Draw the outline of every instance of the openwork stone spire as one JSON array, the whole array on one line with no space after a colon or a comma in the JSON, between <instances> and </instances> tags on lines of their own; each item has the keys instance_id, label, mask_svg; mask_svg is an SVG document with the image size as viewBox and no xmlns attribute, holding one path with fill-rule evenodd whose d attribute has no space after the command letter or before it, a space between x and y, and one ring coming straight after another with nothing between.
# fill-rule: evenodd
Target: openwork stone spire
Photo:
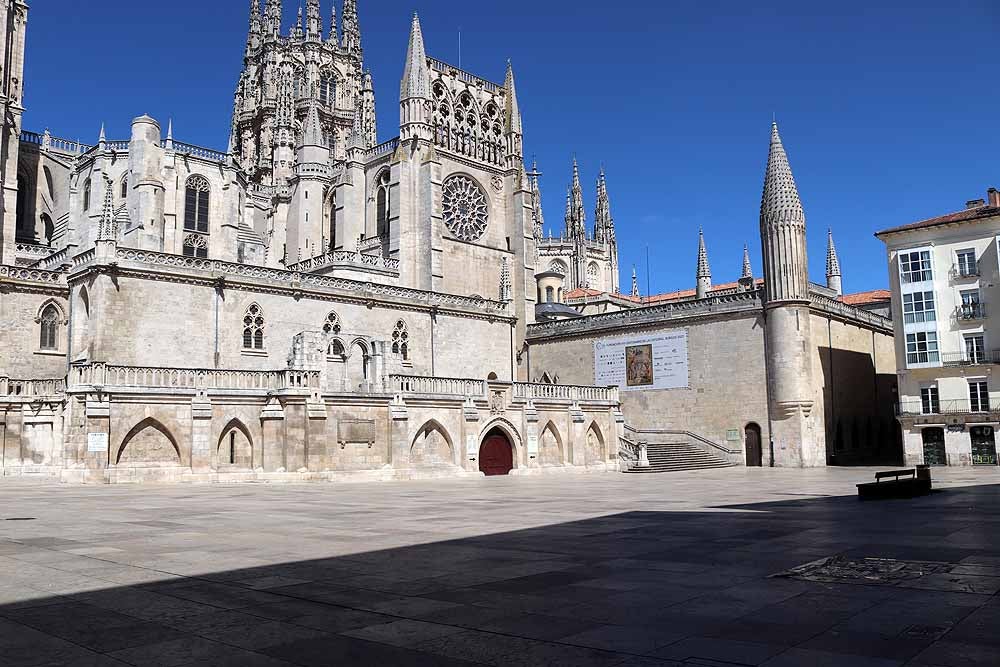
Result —
<instances>
[{"instance_id":1,"label":"openwork stone spire","mask_svg":"<svg viewBox=\"0 0 1000 667\"><path fill-rule=\"evenodd\" d=\"M360 53L361 49L361 35L358 17L356 0L344 0L343 9L343 27L342 31L343 35L342 44L343 48L349 52L356 53Z\"/></svg>"},{"instance_id":2,"label":"openwork stone spire","mask_svg":"<svg viewBox=\"0 0 1000 667\"><path fill-rule=\"evenodd\" d=\"M321 40L323 27L321 13L320 0L308 0L307 4L306 25L306 36L308 39Z\"/></svg>"},{"instance_id":3,"label":"openwork stone spire","mask_svg":"<svg viewBox=\"0 0 1000 667\"><path fill-rule=\"evenodd\" d=\"M336 3L331 3L331 15L328 41L338 45L339 42L337 12Z\"/></svg>"},{"instance_id":4,"label":"openwork stone spire","mask_svg":"<svg viewBox=\"0 0 1000 667\"><path fill-rule=\"evenodd\" d=\"M640 293L638 280L636 270L633 266L632 277L632 281L631 296L634 298L640 298Z\"/></svg>"},{"instance_id":5,"label":"openwork stone spire","mask_svg":"<svg viewBox=\"0 0 1000 667\"><path fill-rule=\"evenodd\" d=\"M764 269L768 301L804 301L809 299L809 291L805 232L806 220L799 194L776 123L772 127L769 155L760 211L760 224L764 263Z\"/></svg>"},{"instance_id":6,"label":"openwork stone spire","mask_svg":"<svg viewBox=\"0 0 1000 667\"><path fill-rule=\"evenodd\" d=\"M746 279L753 279L753 272L750 254L748 245L744 246L743 262L741 278Z\"/></svg>"},{"instance_id":7,"label":"openwork stone spire","mask_svg":"<svg viewBox=\"0 0 1000 667\"><path fill-rule=\"evenodd\" d=\"M586 214L584 206L582 188L578 163L574 156L572 183L570 191L570 200L567 215L567 236L572 237L586 237Z\"/></svg>"},{"instance_id":8,"label":"openwork stone spire","mask_svg":"<svg viewBox=\"0 0 1000 667\"><path fill-rule=\"evenodd\" d=\"M542 204L542 196L540 188L540 178L541 174L538 171L537 161L533 160L531 172L528 174L530 186L533 197L534 238L541 239L544 235L544 216Z\"/></svg>"},{"instance_id":9,"label":"openwork stone spire","mask_svg":"<svg viewBox=\"0 0 1000 667\"><path fill-rule=\"evenodd\" d=\"M597 185L597 201L595 215L595 240L602 243L608 242L612 235L612 230L614 225L610 210L610 205L605 172L602 166Z\"/></svg>"},{"instance_id":10,"label":"openwork stone spire","mask_svg":"<svg viewBox=\"0 0 1000 667\"><path fill-rule=\"evenodd\" d=\"M265 21L266 33L272 36L278 36L281 30L282 14L282 0L267 0Z\"/></svg>"}]
</instances>

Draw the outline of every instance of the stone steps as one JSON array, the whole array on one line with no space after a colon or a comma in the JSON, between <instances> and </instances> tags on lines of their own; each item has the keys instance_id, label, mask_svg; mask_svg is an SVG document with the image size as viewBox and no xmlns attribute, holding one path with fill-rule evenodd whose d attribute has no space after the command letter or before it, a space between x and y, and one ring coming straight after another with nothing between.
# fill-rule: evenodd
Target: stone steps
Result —
<instances>
[{"instance_id":1,"label":"stone steps","mask_svg":"<svg viewBox=\"0 0 1000 667\"><path fill-rule=\"evenodd\" d=\"M625 471L630 474L647 474L706 469L712 469L734 467L732 463L717 457L695 446L685 443L648 443L647 448L647 454L650 464L649 468L635 468Z\"/></svg>"}]
</instances>

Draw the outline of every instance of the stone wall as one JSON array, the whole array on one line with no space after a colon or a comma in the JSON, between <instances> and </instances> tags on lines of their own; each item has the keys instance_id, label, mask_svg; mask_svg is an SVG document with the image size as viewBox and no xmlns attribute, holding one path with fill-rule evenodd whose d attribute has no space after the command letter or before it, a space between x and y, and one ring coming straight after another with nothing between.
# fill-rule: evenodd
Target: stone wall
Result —
<instances>
[{"instance_id":1,"label":"stone wall","mask_svg":"<svg viewBox=\"0 0 1000 667\"><path fill-rule=\"evenodd\" d=\"M661 323L625 331L592 332L581 336L531 339L530 355L531 377L536 379L545 374L563 384L592 385L595 381L595 363L594 344L599 340L643 333L664 333L680 330L688 331L690 387L686 389L621 392L622 410L629 425L640 430L691 431L727 449L741 450L747 424L760 425L766 444L768 422L763 337L759 311L744 311L725 318L707 318ZM739 441L728 440L734 430L738 433Z\"/></svg>"},{"instance_id":2,"label":"stone wall","mask_svg":"<svg viewBox=\"0 0 1000 667\"><path fill-rule=\"evenodd\" d=\"M19 379L40 379L65 377L66 372L67 326L69 310L66 298L57 290L41 290L28 286L9 284L0 284L0 377ZM47 304L54 304L60 317L57 326L57 350L41 350L40 326L39 319Z\"/></svg>"}]
</instances>

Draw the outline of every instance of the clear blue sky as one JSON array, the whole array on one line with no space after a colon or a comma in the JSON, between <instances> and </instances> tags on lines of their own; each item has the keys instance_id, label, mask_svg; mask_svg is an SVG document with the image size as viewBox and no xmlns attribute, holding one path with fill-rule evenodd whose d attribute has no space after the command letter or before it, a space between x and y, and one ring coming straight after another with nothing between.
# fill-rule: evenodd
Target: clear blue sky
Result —
<instances>
[{"instance_id":1,"label":"clear blue sky","mask_svg":"<svg viewBox=\"0 0 1000 667\"><path fill-rule=\"evenodd\" d=\"M776 114L807 211L812 279L823 282L826 228L835 229L848 292L887 285L883 245L871 236L875 230L955 210L1000 182L999 4L993 0L846 0L836 3L736 0L473 2L462 0L358 0L367 63L375 77L381 141L397 135L399 86L412 10L420 11L429 54L450 62L458 61L458 31L463 33L462 67L486 78L501 82L507 57L514 62L525 125L526 153L539 159L548 227L560 230L573 153L581 160L589 222L593 222L594 184L601 162L606 166L620 245L623 290L627 291L631 265L637 265L645 294L645 247L651 248L653 293L694 285L698 227L704 227L716 283L737 278L745 240L750 243L759 274L758 212L771 117ZM249 0L178 0L144 3L122 0L46 0L32 3L28 29L25 128L93 142L103 121L111 138L127 138L131 117L144 113L174 121L176 139L225 150L235 85L245 45ZM286 27L293 20L299 2L285 0ZM325 20L331 0L323 0Z\"/></svg>"}]
</instances>

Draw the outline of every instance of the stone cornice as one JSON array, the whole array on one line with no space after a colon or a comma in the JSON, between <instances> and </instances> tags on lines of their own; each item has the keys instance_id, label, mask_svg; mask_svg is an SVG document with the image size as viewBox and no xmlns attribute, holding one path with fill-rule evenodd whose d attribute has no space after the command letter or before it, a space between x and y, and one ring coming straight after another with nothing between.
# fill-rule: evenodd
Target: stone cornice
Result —
<instances>
[{"instance_id":1,"label":"stone cornice","mask_svg":"<svg viewBox=\"0 0 1000 667\"><path fill-rule=\"evenodd\" d=\"M102 264L93 253L82 262L83 255L78 255L68 277L71 282L91 273L111 270L117 275L157 281L173 282L218 288L221 283L225 288L284 295L294 298L306 297L337 302L349 302L415 312L431 312L435 310L453 316L511 323L517 319L509 313L508 305L498 301L419 290L398 286L246 265L124 248L118 248L115 254L116 264Z\"/></svg>"}]
</instances>

